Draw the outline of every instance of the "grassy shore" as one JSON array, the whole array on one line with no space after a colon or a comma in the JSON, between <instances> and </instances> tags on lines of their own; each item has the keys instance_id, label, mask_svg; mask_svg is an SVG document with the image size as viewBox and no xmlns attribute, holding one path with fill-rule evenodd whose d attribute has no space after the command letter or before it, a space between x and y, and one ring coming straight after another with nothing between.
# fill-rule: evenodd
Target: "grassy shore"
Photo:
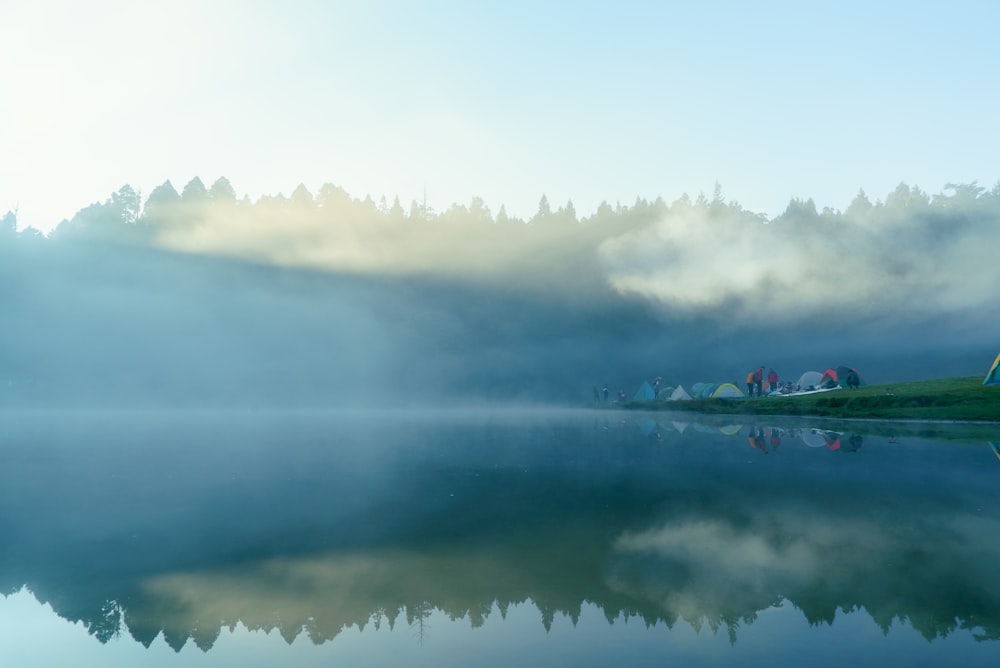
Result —
<instances>
[{"instance_id":1,"label":"grassy shore","mask_svg":"<svg viewBox=\"0 0 1000 668\"><path fill-rule=\"evenodd\" d=\"M1000 386L983 386L981 377L960 377L868 386L853 390L844 389L812 395L742 399L701 399L673 402L628 402L624 407L648 410L668 410L720 415L797 416L812 416L845 419L966 421L1000 422Z\"/></svg>"}]
</instances>

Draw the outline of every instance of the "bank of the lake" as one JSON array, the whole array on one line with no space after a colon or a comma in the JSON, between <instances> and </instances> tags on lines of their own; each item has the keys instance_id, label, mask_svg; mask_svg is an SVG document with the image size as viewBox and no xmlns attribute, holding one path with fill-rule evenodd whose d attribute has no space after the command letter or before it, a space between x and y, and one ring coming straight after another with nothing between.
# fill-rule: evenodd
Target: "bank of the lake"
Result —
<instances>
[{"instance_id":1,"label":"bank of the lake","mask_svg":"<svg viewBox=\"0 0 1000 668\"><path fill-rule=\"evenodd\" d=\"M821 393L782 397L768 397L745 399L696 399L688 401L674 401L628 402L622 405L630 409L680 411L717 415L806 416L846 419L961 421L1000 422L1000 386L983 386L981 377L958 377L866 386L854 390L842 389Z\"/></svg>"}]
</instances>

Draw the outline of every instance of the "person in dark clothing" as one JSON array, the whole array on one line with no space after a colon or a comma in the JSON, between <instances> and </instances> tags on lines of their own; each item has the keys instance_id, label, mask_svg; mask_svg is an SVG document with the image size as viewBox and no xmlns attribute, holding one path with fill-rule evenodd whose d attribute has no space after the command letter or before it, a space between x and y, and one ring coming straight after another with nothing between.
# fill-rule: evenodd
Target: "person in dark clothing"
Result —
<instances>
[{"instance_id":1,"label":"person in dark clothing","mask_svg":"<svg viewBox=\"0 0 1000 668\"><path fill-rule=\"evenodd\" d=\"M762 390L764 373L764 369L763 365L758 368L755 374L755 385L756 393L758 397L762 396Z\"/></svg>"}]
</instances>

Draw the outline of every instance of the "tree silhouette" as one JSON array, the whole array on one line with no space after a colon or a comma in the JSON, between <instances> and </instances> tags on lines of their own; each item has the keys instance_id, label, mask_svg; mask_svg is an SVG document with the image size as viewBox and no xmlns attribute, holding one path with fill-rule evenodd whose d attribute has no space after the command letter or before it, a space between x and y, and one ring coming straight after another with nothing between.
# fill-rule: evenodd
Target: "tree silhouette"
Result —
<instances>
[{"instance_id":1,"label":"tree silhouette","mask_svg":"<svg viewBox=\"0 0 1000 668\"><path fill-rule=\"evenodd\" d=\"M15 212L8 210L4 216L0 220L0 238L8 238L12 237L16 234L17 224L17 216Z\"/></svg>"},{"instance_id":2,"label":"tree silhouette","mask_svg":"<svg viewBox=\"0 0 1000 668\"><path fill-rule=\"evenodd\" d=\"M543 194L540 199L537 212L531 220L532 225L546 222L552 217L552 211L547 196Z\"/></svg>"},{"instance_id":3,"label":"tree silhouette","mask_svg":"<svg viewBox=\"0 0 1000 668\"><path fill-rule=\"evenodd\" d=\"M189 204L199 204L205 202L208 198L208 192L200 178L196 176L189 181L184 187L181 196L182 201Z\"/></svg>"},{"instance_id":4,"label":"tree silhouette","mask_svg":"<svg viewBox=\"0 0 1000 668\"><path fill-rule=\"evenodd\" d=\"M168 179L162 184L151 191L143 208L142 222L152 226L157 226L169 223L176 215L181 198L169 179Z\"/></svg>"},{"instance_id":5,"label":"tree silhouette","mask_svg":"<svg viewBox=\"0 0 1000 668\"><path fill-rule=\"evenodd\" d=\"M293 191L290 199L293 205L305 209L310 209L314 207L315 202L312 194L304 184L300 183Z\"/></svg>"},{"instance_id":6,"label":"tree silhouette","mask_svg":"<svg viewBox=\"0 0 1000 668\"><path fill-rule=\"evenodd\" d=\"M235 190L227 178L223 177L219 177L211 186L208 193L211 200L222 203L235 203L237 198Z\"/></svg>"},{"instance_id":7,"label":"tree silhouette","mask_svg":"<svg viewBox=\"0 0 1000 668\"><path fill-rule=\"evenodd\" d=\"M846 210L845 215L852 219L861 220L871 212L874 207L863 189L859 189L859 191Z\"/></svg>"},{"instance_id":8,"label":"tree silhouette","mask_svg":"<svg viewBox=\"0 0 1000 668\"><path fill-rule=\"evenodd\" d=\"M113 218L127 225L136 223L139 218L141 211L141 197L138 191L137 191L127 184L120 188L117 192L113 193L108 203L110 207L110 213Z\"/></svg>"}]
</instances>

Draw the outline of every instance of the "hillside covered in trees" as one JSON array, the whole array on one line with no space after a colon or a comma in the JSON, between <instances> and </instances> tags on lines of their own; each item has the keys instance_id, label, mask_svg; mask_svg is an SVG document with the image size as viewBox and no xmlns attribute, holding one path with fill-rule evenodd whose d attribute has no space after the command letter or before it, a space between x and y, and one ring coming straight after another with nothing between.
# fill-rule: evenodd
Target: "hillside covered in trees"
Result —
<instances>
[{"instance_id":1,"label":"hillside covered in trees","mask_svg":"<svg viewBox=\"0 0 1000 668\"><path fill-rule=\"evenodd\" d=\"M437 213L419 202L358 199L329 183L314 194L301 185L288 196L242 198L224 177L207 186L195 177L179 191L168 181L144 197L127 185L60 224L48 235L18 227L15 211L0 219L0 308L5 315L0 362L0 394L11 403L201 403L310 405L513 400L585 402L594 383L627 388L657 374L672 382L735 381L762 362L789 376L842 362L857 366L873 382L977 373L996 355L996 248L1000 247L1000 184L989 190L973 184L948 185L936 196L903 184L879 201L860 192L845 211L818 210L811 200L794 200L773 220L725 200L718 185L712 196L607 204L582 217L570 202L555 207L543 195L536 214L526 221L492 211L478 198Z\"/></svg>"}]
</instances>

